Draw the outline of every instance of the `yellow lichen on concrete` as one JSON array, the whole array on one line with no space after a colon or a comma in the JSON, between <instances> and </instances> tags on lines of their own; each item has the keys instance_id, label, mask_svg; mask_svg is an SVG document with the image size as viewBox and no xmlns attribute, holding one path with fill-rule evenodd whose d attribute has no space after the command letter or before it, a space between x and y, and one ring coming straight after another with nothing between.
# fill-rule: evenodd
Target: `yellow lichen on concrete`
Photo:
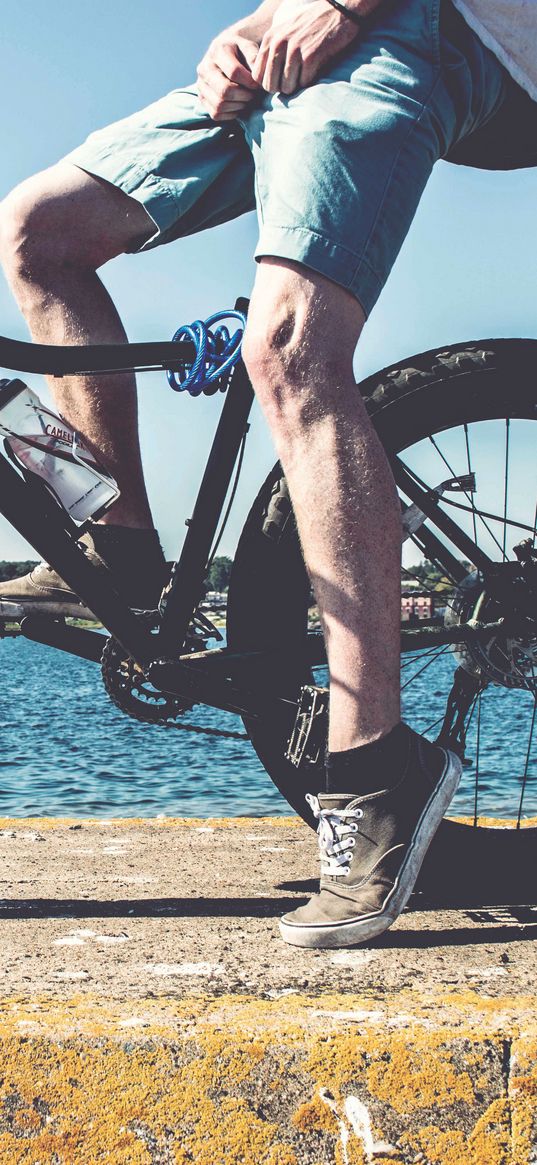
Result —
<instances>
[{"instance_id":1,"label":"yellow lichen on concrete","mask_svg":"<svg viewBox=\"0 0 537 1165\"><path fill-rule=\"evenodd\" d=\"M366 1071L366 1079L369 1092L375 1097L388 1103L399 1113L409 1113L416 1109L448 1105L460 1100L472 1104L475 1098L472 1082L467 1072L456 1069L449 1051L441 1046L416 1048L400 1035L389 1039L383 1057L374 1061Z\"/></svg>"},{"instance_id":2,"label":"yellow lichen on concrete","mask_svg":"<svg viewBox=\"0 0 537 1165\"><path fill-rule=\"evenodd\" d=\"M64 1165L88 1165L102 1161L135 1165L147 1165L152 1159L147 1146L150 1141L163 1147L173 1130L173 1154L177 1165L244 1165L245 1160L265 1165L296 1165L288 1146L281 1144L276 1124L259 1118L243 1098L232 1093L245 1081L266 1053L266 1046L249 1038L230 1042L224 1032L201 1037L194 1056L180 1063L172 1046L150 1043L127 1047L107 1041L92 1043L78 1039L56 1045L46 1041L19 1039L4 1040L0 1050L3 1114L0 1136L0 1165L13 1165L20 1160L31 1165L42 1165L56 1154Z\"/></svg>"},{"instance_id":3,"label":"yellow lichen on concrete","mask_svg":"<svg viewBox=\"0 0 537 1165\"><path fill-rule=\"evenodd\" d=\"M384 1042L389 1030L403 1034L416 1047L435 1048L443 1043L445 1033L477 1042L475 1055L479 1057L482 1040L490 1039L537 1038L537 995L489 997L473 990L458 992L436 989L415 991L406 988L396 992L381 994L372 990L361 994L325 993L309 996L297 992L274 999L232 994L215 995L154 996L133 1001L106 1000L85 991L63 1000L49 996L13 997L0 1000L0 1034L27 1033L53 1037L78 1033L91 1037L124 1035L124 1025L136 1019L143 1023L143 1037L172 1038L203 1029L220 1029L230 1033L270 1033L273 1039L291 1046L313 1034L330 1033L323 1051L325 1066L333 1059L335 1072L342 1073L346 1065L344 1051L348 1043L356 1055L357 1035L367 1032L369 1040ZM337 1037L337 1042L332 1046L328 1041Z\"/></svg>"},{"instance_id":4,"label":"yellow lichen on concrete","mask_svg":"<svg viewBox=\"0 0 537 1165\"><path fill-rule=\"evenodd\" d=\"M267 1158L266 1165L299 1165L297 1158L293 1150L286 1146L277 1146L273 1149L271 1149Z\"/></svg>"},{"instance_id":5,"label":"yellow lichen on concrete","mask_svg":"<svg viewBox=\"0 0 537 1165\"><path fill-rule=\"evenodd\" d=\"M417 1153L421 1152L432 1165L514 1165L511 1149L510 1116L507 1098L498 1098L489 1106L468 1135L461 1129L444 1130L436 1125L427 1125L413 1133L403 1134L400 1141Z\"/></svg>"},{"instance_id":6,"label":"yellow lichen on concrete","mask_svg":"<svg viewBox=\"0 0 537 1165\"><path fill-rule=\"evenodd\" d=\"M147 1027L124 1029L125 1017L132 1016L132 1004L112 1004L82 996L62 1004L53 999L5 1001L0 1014L0 1165L50 1165L56 1155L59 1165L150 1165L156 1153L181 1165L302 1165L298 1144L325 1145L336 1165L364 1165L364 1143L350 1127L344 1153L339 1116L350 1097L366 1106L376 1140L384 1140L383 1118L400 1129L399 1142L434 1165L529 1165L537 1088L537 1039L516 1040L516 1067L507 1097L502 1072L508 999L496 1014L481 997L457 996L454 1025L434 1027L429 1022L394 1031L383 1019L371 1020L371 998L337 995L266 1000L233 996L150 999L136 1002ZM406 992L389 1004L399 1015L414 1003L417 1016L419 997ZM321 1089L328 1089L337 1103L337 1115L321 1100ZM375 1154L375 1165L398 1160L395 1154Z\"/></svg>"},{"instance_id":7,"label":"yellow lichen on concrete","mask_svg":"<svg viewBox=\"0 0 537 1165\"><path fill-rule=\"evenodd\" d=\"M325 1102L323 1102L317 1091L314 1096L299 1106L292 1118L292 1123L300 1132L305 1133L313 1131L324 1131L336 1136L338 1132L338 1124L335 1115Z\"/></svg>"},{"instance_id":8,"label":"yellow lichen on concrete","mask_svg":"<svg viewBox=\"0 0 537 1165\"><path fill-rule=\"evenodd\" d=\"M59 827L96 827L122 830L136 828L153 828L158 830L180 828L248 829L250 832L258 828L274 826L284 828L303 828L303 820L297 816L227 817L196 818L192 817L164 817L79 818L67 817L36 817L22 818L0 817L0 829L19 832L30 829L37 829L41 832L53 830ZM477 823L480 828L494 829L537 828L537 817L522 819L518 826L516 818L479 817ZM457 816L452 821L474 827L473 818Z\"/></svg>"},{"instance_id":9,"label":"yellow lichen on concrete","mask_svg":"<svg viewBox=\"0 0 537 1165\"><path fill-rule=\"evenodd\" d=\"M511 1114L513 1141L516 1148L513 1158L513 1165L527 1165L536 1151L537 1137L537 1040L515 1040L512 1049L512 1072L509 1089L509 1095L511 1103Z\"/></svg>"},{"instance_id":10,"label":"yellow lichen on concrete","mask_svg":"<svg viewBox=\"0 0 537 1165\"><path fill-rule=\"evenodd\" d=\"M161 829L183 828L246 829L252 831L257 828L272 826L287 828L303 826L302 818L293 816L272 816L268 817L224 817L204 818L164 817L144 818L138 817L106 818L67 818L53 817L19 818L0 817L0 829L18 832L29 829L37 829L41 832L52 830L58 827L94 827L116 829L129 829L137 827Z\"/></svg>"},{"instance_id":11,"label":"yellow lichen on concrete","mask_svg":"<svg viewBox=\"0 0 537 1165\"><path fill-rule=\"evenodd\" d=\"M469 1138L469 1144L477 1165L511 1165L512 1147L511 1112L508 1097L502 1097L491 1103L486 1111L479 1119Z\"/></svg>"}]
</instances>

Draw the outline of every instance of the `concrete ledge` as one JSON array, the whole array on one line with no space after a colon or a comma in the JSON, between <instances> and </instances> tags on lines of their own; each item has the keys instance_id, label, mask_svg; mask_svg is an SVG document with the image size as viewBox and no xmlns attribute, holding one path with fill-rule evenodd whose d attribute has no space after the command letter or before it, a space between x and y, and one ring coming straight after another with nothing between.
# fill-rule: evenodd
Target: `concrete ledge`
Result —
<instances>
[{"instance_id":1,"label":"concrete ledge","mask_svg":"<svg viewBox=\"0 0 537 1165\"><path fill-rule=\"evenodd\" d=\"M537 1158L537 1032L533 939L537 931L537 913L530 906L438 909L418 896L388 935L370 947L338 952L309 952L286 947L277 937L277 916L308 892L316 868L311 834L292 818L236 821L0 822L0 914L2 918L0 1028L0 1165L175 1165L362 1165L366 1162L426 1165L528 1165Z\"/></svg>"},{"instance_id":2,"label":"concrete ledge","mask_svg":"<svg viewBox=\"0 0 537 1165\"><path fill-rule=\"evenodd\" d=\"M101 1161L155 1165L196 1161L201 1165L295 1165L339 1163L437 1162L441 1165L529 1165L535 1145L535 1098L537 1091L537 1037L520 1027L520 1001L502 1000L491 1010L477 994L441 1000L408 992L387 1002L373 996L323 995L314 1000L294 995L275 1001L231 997L139 1000L136 1006L106 1008L101 999L73 999L63 1006L46 999L3 1006L1 1024L2 1118L0 1124L0 1160L7 1165L15 1162L87 1164ZM445 1019L440 1025L435 1017L438 1005Z\"/></svg>"}]
</instances>

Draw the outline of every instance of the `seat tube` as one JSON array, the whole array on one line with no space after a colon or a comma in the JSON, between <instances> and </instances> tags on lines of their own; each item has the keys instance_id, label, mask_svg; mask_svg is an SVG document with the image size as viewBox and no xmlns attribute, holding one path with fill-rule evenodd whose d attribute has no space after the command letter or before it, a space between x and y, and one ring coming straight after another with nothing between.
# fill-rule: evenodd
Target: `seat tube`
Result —
<instances>
[{"instance_id":1,"label":"seat tube","mask_svg":"<svg viewBox=\"0 0 537 1165\"><path fill-rule=\"evenodd\" d=\"M253 389L242 358L235 367L191 518L187 520L188 528L182 551L163 601L161 626L158 636L158 649L160 654L176 653L184 644L189 625L200 600L210 554L242 441L248 424L248 420L254 397Z\"/></svg>"}]
</instances>

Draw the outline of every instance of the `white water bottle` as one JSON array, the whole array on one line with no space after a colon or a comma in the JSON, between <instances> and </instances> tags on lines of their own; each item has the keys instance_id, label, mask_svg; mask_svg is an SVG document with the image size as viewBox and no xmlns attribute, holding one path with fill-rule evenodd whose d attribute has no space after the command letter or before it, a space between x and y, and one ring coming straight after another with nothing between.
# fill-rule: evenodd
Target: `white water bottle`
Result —
<instances>
[{"instance_id":1,"label":"white water bottle","mask_svg":"<svg viewBox=\"0 0 537 1165\"><path fill-rule=\"evenodd\" d=\"M25 470L40 477L52 494L76 522L82 523L91 517L99 517L119 496L118 484L84 445L70 425L41 402L35 392L19 379L11 380L0 380L0 436L15 462Z\"/></svg>"}]
</instances>

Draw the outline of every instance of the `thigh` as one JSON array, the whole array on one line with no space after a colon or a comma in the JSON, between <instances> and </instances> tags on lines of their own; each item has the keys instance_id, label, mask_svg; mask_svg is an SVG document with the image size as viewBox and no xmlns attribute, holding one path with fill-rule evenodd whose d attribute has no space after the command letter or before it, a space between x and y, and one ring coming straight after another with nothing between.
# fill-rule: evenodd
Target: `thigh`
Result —
<instances>
[{"instance_id":1,"label":"thigh","mask_svg":"<svg viewBox=\"0 0 537 1165\"><path fill-rule=\"evenodd\" d=\"M7 211L11 210L15 227L41 259L54 265L67 261L94 269L148 237L153 229L150 218L139 204L108 182L96 178L67 162L61 162L25 180L9 195L5 205Z\"/></svg>"},{"instance_id":2,"label":"thigh","mask_svg":"<svg viewBox=\"0 0 537 1165\"><path fill-rule=\"evenodd\" d=\"M499 100L496 81L475 102L476 74L488 67L492 77L501 76L501 66L483 61L478 49L471 65L453 47L450 56L443 41L440 0L402 0L382 7L368 23L363 36L313 86L290 97L275 95L245 120L245 128L255 159L260 233L257 257L275 255L302 263L345 287L358 298L367 316L387 278L407 232L435 161L444 155L455 137Z\"/></svg>"},{"instance_id":3,"label":"thigh","mask_svg":"<svg viewBox=\"0 0 537 1165\"><path fill-rule=\"evenodd\" d=\"M239 123L215 123L201 107L195 87L174 91L142 110L90 135L86 142L69 154L66 160L113 185L141 205L149 216L151 227L150 237L140 246L130 249L145 249L223 222L255 207L253 160Z\"/></svg>"}]
</instances>

